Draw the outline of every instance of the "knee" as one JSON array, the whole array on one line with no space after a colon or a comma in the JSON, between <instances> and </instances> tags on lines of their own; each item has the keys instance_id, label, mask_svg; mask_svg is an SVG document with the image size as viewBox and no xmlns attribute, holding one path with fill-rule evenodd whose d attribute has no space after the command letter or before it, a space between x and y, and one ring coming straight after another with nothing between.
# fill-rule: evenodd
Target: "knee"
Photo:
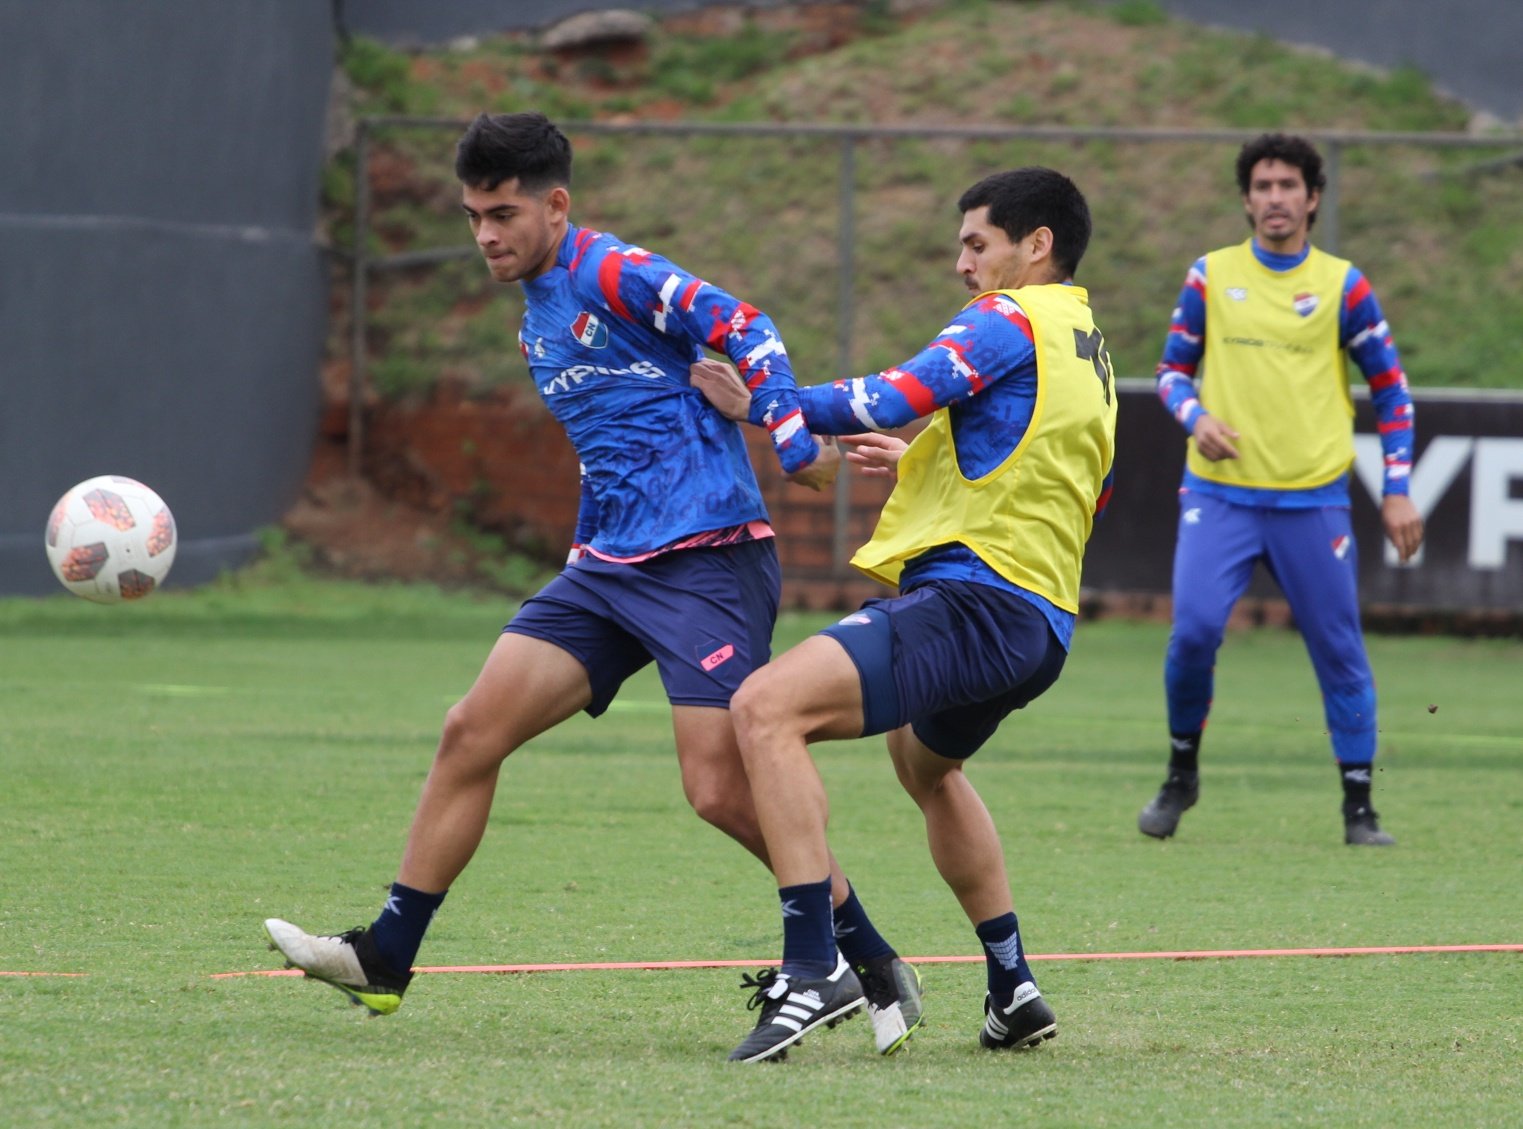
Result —
<instances>
[{"instance_id":1,"label":"knee","mask_svg":"<svg viewBox=\"0 0 1523 1129\"><path fill-rule=\"evenodd\" d=\"M512 751L512 744L490 726L464 700L453 705L446 713L435 759L436 764L445 764L463 770L494 768Z\"/></svg>"},{"instance_id":2,"label":"knee","mask_svg":"<svg viewBox=\"0 0 1523 1129\"><path fill-rule=\"evenodd\" d=\"M1366 681L1337 686L1326 686L1323 690L1325 717L1331 730L1360 732L1374 729L1376 724L1376 696L1373 683Z\"/></svg>"},{"instance_id":3,"label":"knee","mask_svg":"<svg viewBox=\"0 0 1523 1129\"><path fill-rule=\"evenodd\" d=\"M743 753L751 742L769 732L777 723L776 713L772 708L773 697L768 691L766 678L760 670L747 677L733 696L730 705L731 719Z\"/></svg>"},{"instance_id":4,"label":"knee","mask_svg":"<svg viewBox=\"0 0 1523 1129\"><path fill-rule=\"evenodd\" d=\"M440 744L441 753L451 754L469 747L473 742L475 735L475 727L472 721L470 712L463 701L454 704L446 713L441 733Z\"/></svg>"},{"instance_id":5,"label":"knee","mask_svg":"<svg viewBox=\"0 0 1523 1129\"><path fill-rule=\"evenodd\" d=\"M1176 616L1170 635L1168 654L1170 660L1183 666L1208 667L1213 665L1223 637L1222 625L1211 623L1201 618L1188 615Z\"/></svg>"},{"instance_id":6,"label":"knee","mask_svg":"<svg viewBox=\"0 0 1523 1129\"><path fill-rule=\"evenodd\" d=\"M909 765L896 756L893 761L897 778L903 789L918 804L922 804L927 795L926 783L920 775Z\"/></svg>"},{"instance_id":7,"label":"knee","mask_svg":"<svg viewBox=\"0 0 1523 1129\"><path fill-rule=\"evenodd\" d=\"M921 807L932 800L945 785L951 766L933 765L914 755L898 732L889 736L889 748L896 775L905 792Z\"/></svg>"},{"instance_id":8,"label":"knee","mask_svg":"<svg viewBox=\"0 0 1523 1129\"><path fill-rule=\"evenodd\" d=\"M700 819L733 837L744 840L748 834L757 828L755 814L748 801L749 793L738 795L732 790L702 784L688 789L688 799L691 806Z\"/></svg>"}]
</instances>

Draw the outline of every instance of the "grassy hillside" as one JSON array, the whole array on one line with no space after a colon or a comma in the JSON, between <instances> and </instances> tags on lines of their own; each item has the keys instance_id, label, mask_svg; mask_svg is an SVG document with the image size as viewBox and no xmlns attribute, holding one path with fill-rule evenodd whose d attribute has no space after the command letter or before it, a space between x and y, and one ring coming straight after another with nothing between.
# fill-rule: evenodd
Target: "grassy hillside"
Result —
<instances>
[{"instance_id":1,"label":"grassy hillside","mask_svg":"<svg viewBox=\"0 0 1523 1129\"><path fill-rule=\"evenodd\" d=\"M476 112L539 108L561 121L675 120L942 126L1089 126L1460 132L1469 114L1410 70L1383 74L1257 37L1174 22L1145 0L1114 5L960 0L916 19L893 19L877 4L832 19L714 11L661 24L645 52L553 57L539 52L529 37L504 37L426 54L402 55L360 40L345 50L356 112L468 117ZM857 148L853 370L877 369L912 353L964 299L954 272L957 195L977 177L1001 167L1039 162L1064 169L1087 191L1097 233L1081 271L1121 375L1150 375L1185 268L1202 251L1246 236L1231 170L1236 142L998 142L905 139L863 142ZM767 310L780 323L804 383L835 377L839 143L829 139L678 138L594 135L571 130L577 153L574 218L654 248ZM1373 279L1415 385L1523 387L1513 356L1523 332L1523 308L1509 297L1523 288L1523 167L1477 174L1475 166L1511 151L1362 146L1343 149L1339 248ZM451 375L481 388L527 375L514 344L517 289L490 286L479 263L469 261L377 279L370 368L378 387L394 395ZM465 241L450 164L456 129L389 130L374 146L374 252L391 252ZM337 243L352 239L352 154L343 154L328 176L329 221ZM348 329L339 315L331 337L335 371L347 353Z\"/></svg>"}]
</instances>

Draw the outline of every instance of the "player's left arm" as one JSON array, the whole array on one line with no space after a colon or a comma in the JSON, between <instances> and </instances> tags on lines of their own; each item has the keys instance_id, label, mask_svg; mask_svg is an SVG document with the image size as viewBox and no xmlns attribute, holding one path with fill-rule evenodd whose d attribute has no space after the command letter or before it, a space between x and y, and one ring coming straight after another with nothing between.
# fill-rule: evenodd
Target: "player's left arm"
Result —
<instances>
[{"instance_id":1,"label":"player's left arm","mask_svg":"<svg viewBox=\"0 0 1523 1129\"><path fill-rule=\"evenodd\" d=\"M1407 380L1387 322L1371 285L1358 269L1351 266L1345 283L1340 322L1340 344L1344 346L1368 383L1382 449L1384 466L1381 514L1386 534L1403 561L1411 558L1422 544L1424 532L1422 520L1409 495L1414 436L1414 410Z\"/></svg>"},{"instance_id":2,"label":"player's left arm","mask_svg":"<svg viewBox=\"0 0 1523 1129\"><path fill-rule=\"evenodd\" d=\"M663 335L696 342L728 356L737 367L751 395L746 419L767 430L785 475L796 476L820 457L821 448L802 423L795 380L783 342L772 320L766 314L660 256L635 247L607 256L599 269L599 283L611 309L617 315L644 323Z\"/></svg>"}]
</instances>

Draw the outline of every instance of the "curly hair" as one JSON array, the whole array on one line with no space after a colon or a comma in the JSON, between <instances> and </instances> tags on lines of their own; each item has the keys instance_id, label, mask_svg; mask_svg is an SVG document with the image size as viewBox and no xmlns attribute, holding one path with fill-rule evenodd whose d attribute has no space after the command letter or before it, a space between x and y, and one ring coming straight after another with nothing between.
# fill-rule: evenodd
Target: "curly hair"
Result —
<instances>
[{"instance_id":1,"label":"curly hair","mask_svg":"<svg viewBox=\"0 0 1523 1129\"><path fill-rule=\"evenodd\" d=\"M1309 193L1320 194L1327 184L1321 154L1309 141L1302 137L1280 133L1265 133L1244 145L1236 158L1236 178L1241 194L1246 197L1249 193L1252 171L1259 162L1265 160L1278 160L1299 169ZM1314 210L1309 216L1309 223L1314 225L1316 214Z\"/></svg>"}]
</instances>

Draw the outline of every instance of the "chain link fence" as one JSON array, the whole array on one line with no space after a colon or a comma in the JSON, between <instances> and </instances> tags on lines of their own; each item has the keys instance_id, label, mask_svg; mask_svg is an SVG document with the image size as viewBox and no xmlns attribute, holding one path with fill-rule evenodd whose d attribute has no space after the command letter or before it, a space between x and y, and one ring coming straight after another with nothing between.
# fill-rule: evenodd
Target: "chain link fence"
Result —
<instances>
[{"instance_id":1,"label":"chain link fence","mask_svg":"<svg viewBox=\"0 0 1523 1129\"><path fill-rule=\"evenodd\" d=\"M573 219L656 250L770 313L784 335L801 384L882 369L919 349L966 298L954 273L958 195L990 170L1026 164L1051 164L1072 176L1089 197L1097 230L1077 280L1088 287L1120 376L1150 375L1187 265L1208 249L1247 237L1231 167L1238 148L1262 131L1039 127L928 127L641 121L561 123L576 148ZM1320 247L1352 258L1370 276L1387 312L1414 385L1523 386L1514 369L1523 308L1508 299L1523 283L1523 136L1420 132L1301 131L1322 149L1328 178L1313 236ZM514 337L522 302L517 288L491 285L460 217L452 149L464 120L371 116L356 123L350 229L331 233L351 246L347 338L349 461L357 474L366 453L366 403L453 379L476 391L529 378ZM846 570L849 491L844 475L836 500L833 561Z\"/></svg>"}]
</instances>

